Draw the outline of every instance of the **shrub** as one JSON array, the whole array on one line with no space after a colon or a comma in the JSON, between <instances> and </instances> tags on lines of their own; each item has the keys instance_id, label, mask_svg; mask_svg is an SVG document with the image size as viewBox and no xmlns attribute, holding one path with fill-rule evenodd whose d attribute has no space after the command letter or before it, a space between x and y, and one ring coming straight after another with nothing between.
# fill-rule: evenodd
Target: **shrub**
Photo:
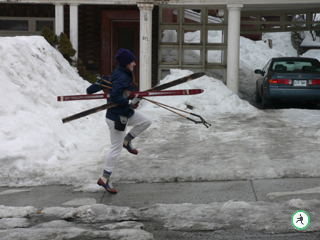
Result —
<instances>
[{"instance_id":1,"label":"shrub","mask_svg":"<svg viewBox=\"0 0 320 240\"><path fill-rule=\"evenodd\" d=\"M58 47L60 52L68 62L72 65L74 62L75 61L71 58L76 54L76 52L75 48L74 50L70 41L65 33L61 33L59 39L59 47Z\"/></svg>"},{"instance_id":2,"label":"shrub","mask_svg":"<svg viewBox=\"0 0 320 240\"><path fill-rule=\"evenodd\" d=\"M83 63L79 57L77 60L77 67L79 75L84 79L86 79L88 82L93 83L97 81L97 80L96 76L86 69L86 68L83 64Z\"/></svg>"},{"instance_id":3,"label":"shrub","mask_svg":"<svg viewBox=\"0 0 320 240\"><path fill-rule=\"evenodd\" d=\"M51 46L56 47L58 43L58 38L56 34L47 27L43 27L42 31L41 32L41 36L43 36Z\"/></svg>"}]
</instances>

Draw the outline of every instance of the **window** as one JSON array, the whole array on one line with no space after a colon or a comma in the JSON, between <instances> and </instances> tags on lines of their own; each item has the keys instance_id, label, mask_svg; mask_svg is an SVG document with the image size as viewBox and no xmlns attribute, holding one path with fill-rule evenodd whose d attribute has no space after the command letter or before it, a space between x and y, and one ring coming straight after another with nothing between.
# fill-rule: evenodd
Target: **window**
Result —
<instances>
[{"instance_id":1,"label":"window","mask_svg":"<svg viewBox=\"0 0 320 240\"><path fill-rule=\"evenodd\" d=\"M227 52L227 11L224 6L211 7L201 6L188 6L182 7L164 5L160 6L159 11L159 78L162 78L166 72L172 68L189 69L199 69L206 70L219 69L226 70Z\"/></svg>"},{"instance_id":2,"label":"window","mask_svg":"<svg viewBox=\"0 0 320 240\"><path fill-rule=\"evenodd\" d=\"M274 62L272 67L272 71L279 71L298 72L311 72L316 70L318 66L318 69L320 66L318 61L312 61L288 60L284 60L282 61L278 61Z\"/></svg>"},{"instance_id":3,"label":"window","mask_svg":"<svg viewBox=\"0 0 320 240\"><path fill-rule=\"evenodd\" d=\"M54 18L39 18L7 17L0 17L0 36L17 36L21 35L25 36L32 35L40 35L41 32L43 27L45 26L54 31Z\"/></svg>"},{"instance_id":4,"label":"window","mask_svg":"<svg viewBox=\"0 0 320 240\"><path fill-rule=\"evenodd\" d=\"M28 20L0 20L0 30L5 31L28 31L29 25Z\"/></svg>"},{"instance_id":5,"label":"window","mask_svg":"<svg viewBox=\"0 0 320 240\"><path fill-rule=\"evenodd\" d=\"M47 27L51 30L53 31L54 29L54 21L40 20L36 20L36 31L40 31L41 32L43 28L43 27Z\"/></svg>"}]
</instances>

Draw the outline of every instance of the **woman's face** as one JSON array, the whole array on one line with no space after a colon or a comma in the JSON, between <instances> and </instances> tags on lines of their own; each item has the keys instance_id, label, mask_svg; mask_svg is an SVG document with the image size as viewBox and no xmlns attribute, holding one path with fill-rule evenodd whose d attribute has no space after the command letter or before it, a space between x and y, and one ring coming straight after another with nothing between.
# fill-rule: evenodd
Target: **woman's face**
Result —
<instances>
[{"instance_id":1,"label":"woman's face","mask_svg":"<svg viewBox=\"0 0 320 240\"><path fill-rule=\"evenodd\" d=\"M136 63L134 61L130 63L125 67L131 71L133 71L134 67L135 65L136 67Z\"/></svg>"}]
</instances>

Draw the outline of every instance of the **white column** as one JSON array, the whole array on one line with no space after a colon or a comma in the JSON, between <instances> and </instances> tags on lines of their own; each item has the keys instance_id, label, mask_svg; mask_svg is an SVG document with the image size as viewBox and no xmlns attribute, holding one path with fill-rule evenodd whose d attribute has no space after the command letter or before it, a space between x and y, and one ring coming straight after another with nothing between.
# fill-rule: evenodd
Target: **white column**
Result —
<instances>
[{"instance_id":1,"label":"white column","mask_svg":"<svg viewBox=\"0 0 320 240\"><path fill-rule=\"evenodd\" d=\"M146 90L151 88L152 74L152 10L154 5L149 3L147 4L140 3L138 6L140 10L140 55L139 70L140 77L139 81L140 91Z\"/></svg>"},{"instance_id":2,"label":"white column","mask_svg":"<svg viewBox=\"0 0 320 240\"><path fill-rule=\"evenodd\" d=\"M240 29L241 13L241 9L243 6L243 4L227 4L228 12L228 36L227 67L227 87L233 91L234 93L238 94L239 76L239 60L240 38Z\"/></svg>"},{"instance_id":3,"label":"white column","mask_svg":"<svg viewBox=\"0 0 320 240\"><path fill-rule=\"evenodd\" d=\"M73 47L76 51L76 53L74 57L76 59L78 59L78 5L76 4L71 4L70 7L70 41Z\"/></svg>"},{"instance_id":4,"label":"white column","mask_svg":"<svg viewBox=\"0 0 320 240\"><path fill-rule=\"evenodd\" d=\"M56 4L55 7L55 34L59 36L63 31L64 33L64 8L63 4Z\"/></svg>"}]
</instances>

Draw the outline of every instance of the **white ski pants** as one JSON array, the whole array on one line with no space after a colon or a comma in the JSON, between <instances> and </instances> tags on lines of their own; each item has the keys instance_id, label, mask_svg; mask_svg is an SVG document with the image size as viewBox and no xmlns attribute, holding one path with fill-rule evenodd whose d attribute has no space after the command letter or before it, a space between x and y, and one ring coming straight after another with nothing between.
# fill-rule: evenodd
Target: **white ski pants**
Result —
<instances>
[{"instance_id":1,"label":"white ski pants","mask_svg":"<svg viewBox=\"0 0 320 240\"><path fill-rule=\"evenodd\" d=\"M123 147L123 142L126 135L126 129L122 131L115 130L114 125L114 121L110 120L111 119L106 118L106 121L108 125L110 134L111 144L110 148L105 161L105 165L104 170L111 173L112 172L116 162L117 158L121 151ZM152 123L150 119L143 114L135 110L135 113L128 119L127 126L135 126L130 130L130 134L134 137L136 137L149 127Z\"/></svg>"}]
</instances>

